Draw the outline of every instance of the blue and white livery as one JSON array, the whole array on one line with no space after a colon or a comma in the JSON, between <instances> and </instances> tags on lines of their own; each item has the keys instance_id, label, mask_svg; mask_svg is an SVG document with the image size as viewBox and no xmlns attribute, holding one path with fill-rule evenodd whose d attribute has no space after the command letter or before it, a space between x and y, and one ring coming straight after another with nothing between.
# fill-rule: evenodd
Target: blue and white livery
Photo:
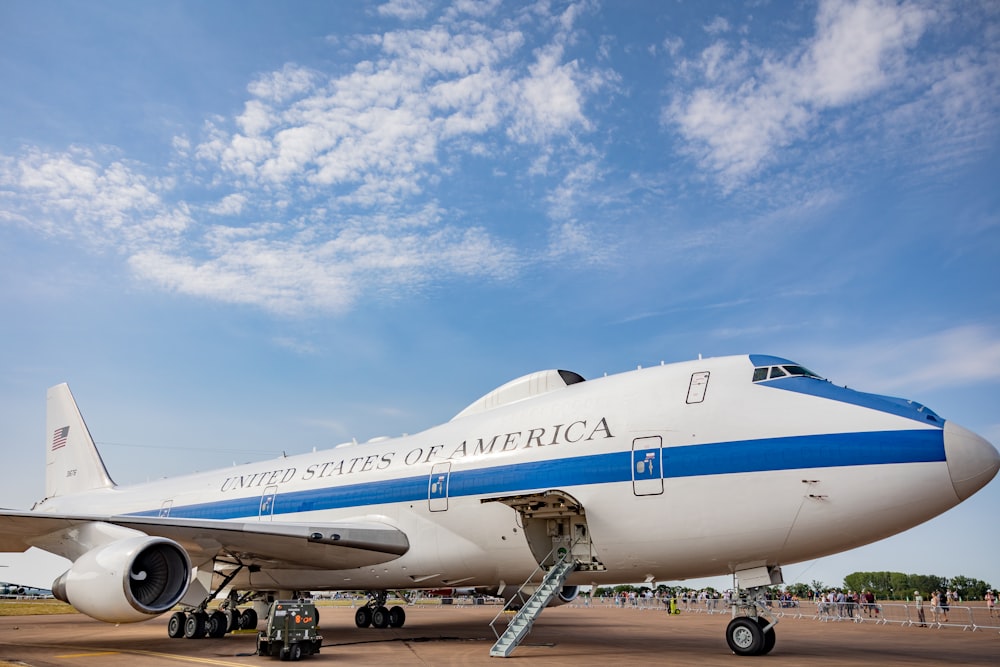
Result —
<instances>
[{"instance_id":1,"label":"blue and white livery","mask_svg":"<svg viewBox=\"0 0 1000 667\"><path fill-rule=\"evenodd\" d=\"M572 599L578 585L670 580L734 573L744 589L780 583L780 566L853 548L908 529L955 506L991 481L1000 467L1000 456L990 443L917 403L840 388L786 358L743 355L663 365L590 380L568 371L543 371L514 380L477 400L450 421L420 433L127 487L113 484L66 384L48 390L45 497L29 512L0 512L0 551L22 551L33 545L71 560L74 564L52 585L55 594L95 618L113 623L144 620L183 604L187 610L171 617L172 636L217 636L254 618L236 608L237 603L316 590L366 590L373 600L358 612L357 625L400 625L406 620L402 608L384 609L386 591L481 586L509 595L538 568L562 571L555 603ZM726 635L732 649L741 654L767 653L774 644L774 626L747 596ZM231 602L224 618L207 612L207 602L226 591Z\"/></svg>"}]
</instances>

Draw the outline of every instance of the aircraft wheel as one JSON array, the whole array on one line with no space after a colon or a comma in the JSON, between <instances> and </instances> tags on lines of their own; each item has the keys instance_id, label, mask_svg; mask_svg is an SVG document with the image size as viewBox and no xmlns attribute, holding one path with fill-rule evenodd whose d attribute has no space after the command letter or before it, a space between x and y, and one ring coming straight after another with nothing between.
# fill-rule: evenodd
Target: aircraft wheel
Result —
<instances>
[{"instance_id":1,"label":"aircraft wheel","mask_svg":"<svg viewBox=\"0 0 1000 667\"><path fill-rule=\"evenodd\" d=\"M401 628L405 624L406 616L404 609L400 606L396 605L389 609L389 626L395 628Z\"/></svg>"},{"instance_id":2,"label":"aircraft wheel","mask_svg":"<svg viewBox=\"0 0 1000 667\"><path fill-rule=\"evenodd\" d=\"M752 618L744 617L737 617L730 621L726 631L727 643L734 654L746 656L758 655L763 647L763 637L760 627Z\"/></svg>"},{"instance_id":3,"label":"aircraft wheel","mask_svg":"<svg viewBox=\"0 0 1000 667\"><path fill-rule=\"evenodd\" d=\"M239 609L231 608L223 612L227 615L228 625L227 632L231 632L240 629L240 625L241 613Z\"/></svg>"},{"instance_id":4,"label":"aircraft wheel","mask_svg":"<svg viewBox=\"0 0 1000 667\"><path fill-rule=\"evenodd\" d=\"M210 638L221 638L227 633L230 621L224 612L217 610L208 615L207 626L207 633Z\"/></svg>"},{"instance_id":5,"label":"aircraft wheel","mask_svg":"<svg viewBox=\"0 0 1000 667\"><path fill-rule=\"evenodd\" d=\"M763 637L763 645L758 655L767 655L774 648L776 640L775 628L772 627L770 631L766 632L763 630L769 623L769 621L762 617L757 617L757 623L761 630Z\"/></svg>"},{"instance_id":6,"label":"aircraft wheel","mask_svg":"<svg viewBox=\"0 0 1000 667\"><path fill-rule=\"evenodd\" d=\"M168 623L168 636L171 638L180 638L184 636L185 628L186 614L183 612L176 612L170 616Z\"/></svg>"},{"instance_id":7,"label":"aircraft wheel","mask_svg":"<svg viewBox=\"0 0 1000 667\"><path fill-rule=\"evenodd\" d=\"M365 628L370 626L372 622L372 611L368 606L364 606L357 609L355 616L355 623L358 628Z\"/></svg>"},{"instance_id":8,"label":"aircraft wheel","mask_svg":"<svg viewBox=\"0 0 1000 667\"><path fill-rule=\"evenodd\" d=\"M249 607L240 614L239 623L239 627L244 630L249 629L255 629L258 624L258 617L256 611Z\"/></svg>"},{"instance_id":9,"label":"aircraft wheel","mask_svg":"<svg viewBox=\"0 0 1000 667\"><path fill-rule=\"evenodd\" d=\"M186 618L184 628L184 637L190 639L199 639L204 638L206 627L206 615L202 612L196 612L189 614Z\"/></svg>"},{"instance_id":10,"label":"aircraft wheel","mask_svg":"<svg viewBox=\"0 0 1000 667\"><path fill-rule=\"evenodd\" d=\"M374 628L383 629L389 627L390 622L389 611L383 606L378 606L372 613L372 624Z\"/></svg>"}]
</instances>

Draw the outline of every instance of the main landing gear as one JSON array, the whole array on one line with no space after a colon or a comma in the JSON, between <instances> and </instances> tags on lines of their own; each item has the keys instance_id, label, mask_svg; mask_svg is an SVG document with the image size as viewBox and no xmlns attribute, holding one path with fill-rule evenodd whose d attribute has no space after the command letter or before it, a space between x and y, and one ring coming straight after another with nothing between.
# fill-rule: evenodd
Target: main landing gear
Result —
<instances>
[{"instance_id":1,"label":"main landing gear","mask_svg":"<svg viewBox=\"0 0 1000 667\"><path fill-rule=\"evenodd\" d=\"M364 605L358 608L355 614L355 625L360 628L373 627L380 629L391 627L396 628L402 628L406 619L405 610L399 605L386 608L387 595L386 591L373 591L368 593L368 599Z\"/></svg>"},{"instance_id":2,"label":"main landing gear","mask_svg":"<svg viewBox=\"0 0 1000 667\"><path fill-rule=\"evenodd\" d=\"M220 638L235 630L256 629L258 622L258 614L252 607L242 610L238 609L238 605L245 603L255 595L254 591L241 596L231 590L229 597L221 603L218 609L211 611L207 609L208 605L233 579L244 566L240 565L224 579L217 589L208 594L197 607L172 614L168 622L167 632L170 638L200 639L205 637Z\"/></svg>"},{"instance_id":3,"label":"main landing gear","mask_svg":"<svg viewBox=\"0 0 1000 667\"><path fill-rule=\"evenodd\" d=\"M743 656L766 655L774 648L776 639L774 627L777 621L770 613L764 601L764 588L755 588L748 591L739 591L738 596L733 603L733 618L726 628L726 640L733 653Z\"/></svg>"},{"instance_id":4,"label":"main landing gear","mask_svg":"<svg viewBox=\"0 0 1000 667\"><path fill-rule=\"evenodd\" d=\"M207 637L214 638L219 638L232 631L238 630L256 629L258 622L258 616L254 609L250 608L242 610L233 607L225 609L221 608L210 612L204 608L186 612L181 611L173 613L168 622L168 636L172 638L179 638L198 639Z\"/></svg>"}]
</instances>

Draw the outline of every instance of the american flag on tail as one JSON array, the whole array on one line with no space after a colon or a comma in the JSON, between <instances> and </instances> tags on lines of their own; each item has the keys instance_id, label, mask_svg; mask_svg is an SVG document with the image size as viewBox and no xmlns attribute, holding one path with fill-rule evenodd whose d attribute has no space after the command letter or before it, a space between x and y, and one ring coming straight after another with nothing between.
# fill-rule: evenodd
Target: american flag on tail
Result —
<instances>
[{"instance_id":1,"label":"american flag on tail","mask_svg":"<svg viewBox=\"0 0 1000 667\"><path fill-rule=\"evenodd\" d=\"M53 435L51 448L52 452L62 448L67 444L69 426L65 426L55 430Z\"/></svg>"}]
</instances>

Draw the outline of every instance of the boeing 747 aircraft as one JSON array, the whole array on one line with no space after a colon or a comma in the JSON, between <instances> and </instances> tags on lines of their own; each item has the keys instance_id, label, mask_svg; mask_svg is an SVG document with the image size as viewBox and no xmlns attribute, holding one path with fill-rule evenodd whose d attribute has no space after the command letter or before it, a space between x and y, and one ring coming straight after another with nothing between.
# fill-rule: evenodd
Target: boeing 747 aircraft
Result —
<instances>
[{"instance_id":1,"label":"boeing 747 aircraft","mask_svg":"<svg viewBox=\"0 0 1000 667\"><path fill-rule=\"evenodd\" d=\"M839 552L899 533L948 510L984 487L1000 469L1000 455L989 442L916 402L839 387L790 360L764 355L743 355L663 365L590 380L564 370L540 371L509 382L475 401L448 422L419 433L126 487L113 484L66 384L48 390L45 497L30 511L0 511L0 551L23 551L32 545L73 561L51 586L55 595L91 617L113 623L141 621L173 610L167 630L172 637L218 637L237 627L253 627L266 600L317 590L365 590L371 599L355 614L358 627L400 626L406 621L403 607L385 608L388 591L476 586L510 598L525 586L532 594L490 653L508 656L544 606L571 601L580 585L649 582L734 574L740 590L725 636L732 651L742 655L766 654L774 647L775 623L757 597L767 586L782 583L780 566ZM209 611L208 603L218 596L225 600L220 610Z\"/></svg>"}]
</instances>

